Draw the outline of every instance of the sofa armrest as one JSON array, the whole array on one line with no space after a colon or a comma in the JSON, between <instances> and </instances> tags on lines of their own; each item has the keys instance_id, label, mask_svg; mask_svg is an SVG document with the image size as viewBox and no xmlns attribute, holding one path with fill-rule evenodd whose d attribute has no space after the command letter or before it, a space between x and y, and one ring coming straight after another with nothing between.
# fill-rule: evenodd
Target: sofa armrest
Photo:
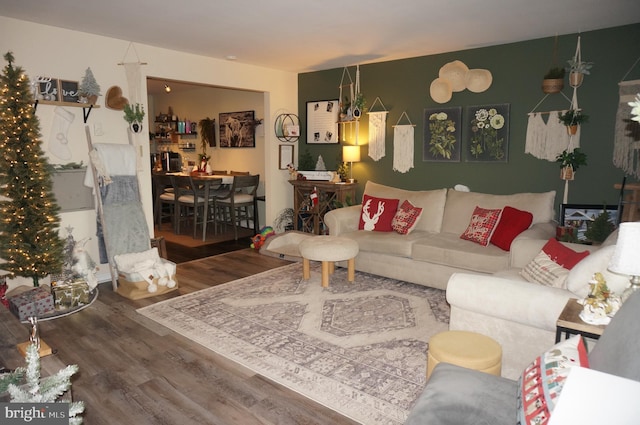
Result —
<instances>
[{"instance_id":1,"label":"sofa armrest","mask_svg":"<svg viewBox=\"0 0 640 425\"><path fill-rule=\"evenodd\" d=\"M567 290L540 285L524 281L513 280L489 276L460 273L454 273L449 280L446 294L447 300L452 307L461 310L470 311L478 314L549 331L555 331L557 319L570 298L575 297Z\"/></svg>"},{"instance_id":2,"label":"sofa armrest","mask_svg":"<svg viewBox=\"0 0 640 425\"><path fill-rule=\"evenodd\" d=\"M361 205L354 205L346 207L332 210L325 214L324 219L325 223L328 227L331 235L335 236L349 232L358 230L359 218L361 210Z\"/></svg>"}]
</instances>

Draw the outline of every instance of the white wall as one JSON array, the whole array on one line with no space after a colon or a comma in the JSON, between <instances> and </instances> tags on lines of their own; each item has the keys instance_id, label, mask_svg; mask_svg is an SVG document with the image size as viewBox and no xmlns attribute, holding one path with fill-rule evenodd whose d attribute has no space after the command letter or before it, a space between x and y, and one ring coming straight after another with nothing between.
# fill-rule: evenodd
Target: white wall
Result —
<instances>
[{"instance_id":1,"label":"white wall","mask_svg":"<svg viewBox=\"0 0 640 425\"><path fill-rule=\"evenodd\" d=\"M119 62L136 62L136 50L141 61L148 64L141 67L142 99L146 99L146 77L151 76L245 90L264 92L264 191L267 198L266 209L266 223L271 223L280 210L292 204L292 190L287 181L288 173L278 169L278 141L272 131L274 118L282 112L297 113L297 74L215 59L139 44L128 50L129 42L7 18L0 16L0 52L13 51L16 66L21 66L31 78L40 75L69 80L81 81L87 67L91 68L104 95L109 87L116 85L123 89L124 95L128 98L128 86L124 68ZM123 113L105 108L103 95L98 102L99 108L92 111L87 123L91 127L93 143L127 143L127 124L123 119ZM86 237L92 237L89 248L91 256L97 261L99 257L95 235L95 214L91 212L62 213L61 233L65 235L64 228L71 224L76 240ZM73 157L66 162L50 156L51 163L88 162L88 151L81 108L65 108L76 116L67 133ZM139 146L140 168L139 174L144 207L149 227L153 230L148 137L145 133L133 136L135 143ZM55 106L39 105L37 112L41 125L43 148L47 153L54 115ZM11 287L24 283L31 284L30 280L16 279L10 282ZM95 126L102 127L102 135L95 135Z\"/></svg>"}]
</instances>

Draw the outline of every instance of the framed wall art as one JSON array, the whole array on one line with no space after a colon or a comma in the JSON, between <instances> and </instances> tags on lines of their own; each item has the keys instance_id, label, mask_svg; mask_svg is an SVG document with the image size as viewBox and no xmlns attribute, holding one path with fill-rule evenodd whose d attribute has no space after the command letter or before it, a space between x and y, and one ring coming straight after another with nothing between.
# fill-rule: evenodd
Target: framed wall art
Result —
<instances>
[{"instance_id":1,"label":"framed wall art","mask_svg":"<svg viewBox=\"0 0 640 425\"><path fill-rule=\"evenodd\" d=\"M307 123L306 132L306 140L308 144L330 144L339 143L339 127L338 123L339 115L339 99L331 100L307 102L306 114Z\"/></svg>"},{"instance_id":2,"label":"framed wall art","mask_svg":"<svg viewBox=\"0 0 640 425\"><path fill-rule=\"evenodd\" d=\"M561 204L560 219L560 225L564 227L569 227L574 228L574 235L579 241L583 241L587 239L585 234L591 223L605 211L608 213L608 221L612 223L613 227L617 227L619 210L617 205L579 204Z\"/></svg>"},{"instance_id":3,"label":"framed wall art","mask_svg":"<svg viewBox=\"0 0 640 425\"><path fill-rule=\"evenodd\" d=\"M509 114L510 104L497 104L495 105L473 106L468 107L466 117L466 132L467 144L465 149L466 153L465 158L467 162L508 162L509 128Z\"/></svg>"},{"instance_id":4,"label":"framed wall art","mask_svg":"<svg viewBox=\"0 0 640 425\"><path fill-rule=\"evenodd\" d=\"M256 124L255 115L255 111L242 111L238 112L219 113L219 124L220 148L242 148L246 147L250 148L255 147L255 128Z\"/></svg>"},{"instance_id":5,"label":"framed wall art","mask_svg":"<svg viewBox=\"0 0 640 425\"><path fill-rule=\"evenodd\" d=\"M36 79L37 85L37 92L36 96L37 100L42 100L56 102L60 101L58 82L58 79L55 79L47 77L39 77Z\"/></svg>"},{"instance_id":6,"label":"framed wall art","mask_svg":"<svg viewBox=\"0 0 640 425\"><path fill-rule=\"evenodd\" d=\"M288 169L288 165L294 163L294 145L279 145L279 169L282 170Z\"/></svg>"},{"instance_id":7,"label":"framed wall art","mask_svg":"<svg viewBox=\"0 0 640 425\"><path fill-rule=\"evenodd\" d=\"M61 101L66 102L77 103L79 99L78 88L79 83L76 81L60 80L60 89Z\"/></svg>"},{"instance_id":8,"label":"framed wall art","mask_svg":"<svg viewBox=\"0 0 640 425\"><path fill-rule=\"evenodd\" d=\"M454 107L450 108L436 108L424 110L423 162L459 162L461 157L461 143L462 111L462 107Z\"/></svg>"}]
</instances>

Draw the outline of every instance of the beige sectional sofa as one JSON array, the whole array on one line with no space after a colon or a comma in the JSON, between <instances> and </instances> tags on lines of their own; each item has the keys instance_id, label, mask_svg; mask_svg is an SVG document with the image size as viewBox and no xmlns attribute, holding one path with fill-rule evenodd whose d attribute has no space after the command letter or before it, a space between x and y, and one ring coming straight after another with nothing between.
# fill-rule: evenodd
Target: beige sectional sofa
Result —
<instances>
[{"instance_id":1,"label":"beige sectional sofa","mask_svg":"<svg viewBox=\"0 0 640 425\"><path fill-rule=\"evenodd\" d=\"M477 332L491 337L500 343L503 350L502 375L514 380L532 360L554 344L557 319L569 300L586 298L588 291L588 282L595 272L602 273L610 289L619 296L630 281L628 277L607 271L609 260L615 249L618 232L613 232L601 246L594 246L564 243L570 248L579 252L587 250L591 253L572 268L560 289L526 281L519 273L540 251L547 240L516 240L511 247L512 267L489 276L481 276L465 273L456 273L449 279L446 297L451 307L450 320L450 329Z\"/></svg>"},{"instance_id":2,"label":"beige sectional sofa","mask_svg":"<svg viewBox=\"0 0 640 425\"><path fill-rule=\"evenodd\" d=\"M554 210L555 191L540 193L521 193L510 195L496 195L443 189L423 191L410 191L387 186L368 181L363 194L380 198L408 200L415 206L424 208L413 232L405 236L394 232L383 232L358 230L361 206L357 205L330 211L324 216L331 235L338 235L358 241L360 251L356 259L356 270L446 290L448 280L453 273L460 272L488 275L512 267L512 254L493 245L484 246L459 238L468 226L476 206L493 209L508 206L533 213L533 221L531 227L519 235L514 241L525 239L547 240L555 235Z\"/></svg>"}]
</instances>

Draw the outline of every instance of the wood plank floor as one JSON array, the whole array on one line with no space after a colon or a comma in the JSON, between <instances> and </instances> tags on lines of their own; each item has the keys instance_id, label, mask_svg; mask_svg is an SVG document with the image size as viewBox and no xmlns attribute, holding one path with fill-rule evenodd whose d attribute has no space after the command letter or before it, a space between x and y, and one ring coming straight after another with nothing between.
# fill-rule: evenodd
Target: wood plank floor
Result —
<instances>
[{"instance_id":1,"label":"wood plank floor","mask_svg":"<svg viewBox=\"0 0 640 425\"><path fill-rule=\"evenodd\" d=\"M200 346L136 313L137 308L169 298L251 275L290 263L279 259L263 256L247 248L209 258L178 264L179 291L157 297L135 301L126 299L113 292L110 284L100 284L99 299L87 309L69 316L40 323L42 338L57 351L56 356L66 364L78 364L80 371L73 379L73 397L86 403L84 423L88 425L145 424L173 424L177 425L206 424L226 425L279 424L340 424L351 425L355 422Z\"/></svg>"}]
</instances>

